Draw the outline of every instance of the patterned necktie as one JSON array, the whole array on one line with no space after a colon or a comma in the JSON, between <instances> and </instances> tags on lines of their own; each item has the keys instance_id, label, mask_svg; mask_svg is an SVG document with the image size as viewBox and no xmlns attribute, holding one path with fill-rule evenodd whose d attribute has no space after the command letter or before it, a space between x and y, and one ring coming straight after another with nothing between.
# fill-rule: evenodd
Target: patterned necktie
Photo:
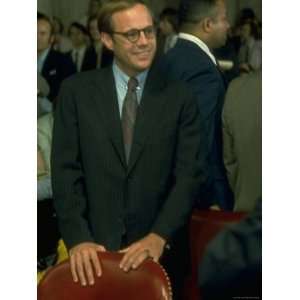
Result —
<instances>
[{"instance_id":1,"label":"patterned necktie","mask_svg":"<svg viewBox=\"0 0 300 300\"><path fill-rule=\"evenodd\" d=\"M138 105L136 91L136 89L138 85L138 80L135 78L130 78L128 82L127 89L127 93L124 100L122 111L122 125L124 145L127 164L128 164L131 148L133 138L134 130L134 126L136 118L137 111Z\"/></svg>"}]
</instances>

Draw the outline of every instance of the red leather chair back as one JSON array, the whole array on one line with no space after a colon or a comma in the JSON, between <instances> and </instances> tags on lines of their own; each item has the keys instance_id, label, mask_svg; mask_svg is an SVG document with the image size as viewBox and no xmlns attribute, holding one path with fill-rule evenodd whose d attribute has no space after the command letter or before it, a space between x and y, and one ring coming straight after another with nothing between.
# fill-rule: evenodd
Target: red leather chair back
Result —
<instances>
[{"instance_id":1,"label":"red leather chair back","mask_svg":"<svg viewBox=\"0 0 300 300\"><path fill-rule=\"evenodd\" d=\"M119 268L119 264L123 255L119 253L104 252L99 254L103 273L101 277L96 277L94 285L83 287L78 283L73 283L69 261L65 261L49 270L41 281L38 286L38 300L97 300L101 299L106 300L120 300L124 299L137 300L172 300L172 294L170 282L166 273L160 265L150 260L145 261L137 270L133 270L127 273Z\"/></svg>"},{"instance_id":2,"label":"red leather chair back","mask_svg":"<svg viewBox=\"0 0 300 300\"><path fill-rule=\"evenodd\" d=\"M195 210L192 215L190 223L190 236L191 258L191 274L187 279L185 285L185 300L201 300L200 296L201 292L197 286L198 267L201 262L204 253L207 245L216 235L219 231L223 229L226 225L237 222L244 218L246 214L241 212L235 212L217 211L211 210L207 211Z\"/></svg>"}]
</instances>

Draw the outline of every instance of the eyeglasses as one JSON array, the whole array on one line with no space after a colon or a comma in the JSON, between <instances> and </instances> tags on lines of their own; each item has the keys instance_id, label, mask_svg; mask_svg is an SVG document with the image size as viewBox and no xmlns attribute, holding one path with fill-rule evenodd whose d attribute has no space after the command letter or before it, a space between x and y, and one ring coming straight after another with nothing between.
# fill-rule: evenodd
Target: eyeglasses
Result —
<instances>
[{"instance_id":1,"label":"eyeglasses","mask_svg":"<svg viewBox=\"0 0 300 300\"><path fill-rule=\"evenodd\" d=\"M112 34L118 34L123 36L129 41L133 43L137 42L139 39L142 31L147 39L151 39L155 37L156 32L156 28L153 26L148 26L148 27L141 29L133 29L126 32L121 32L111 31Z\"/></svg>"}]
</instances>

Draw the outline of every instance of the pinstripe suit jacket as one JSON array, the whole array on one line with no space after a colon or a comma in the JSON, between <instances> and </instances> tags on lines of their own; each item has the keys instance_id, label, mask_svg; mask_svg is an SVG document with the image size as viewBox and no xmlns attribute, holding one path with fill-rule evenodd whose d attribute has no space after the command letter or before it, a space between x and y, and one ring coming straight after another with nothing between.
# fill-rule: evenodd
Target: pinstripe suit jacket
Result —
<instances>
[{"instance_id":1,"label":"pinstripe suit jacket","mask_svg":"<svg viewBox=\"0 0 300 300\"><path fill-rule=\"evenodd\" d=\"M197 105L192 96L182 83L169 84L152 69L148 75L137 117L134 138L128 167L125 158L120 117L118 109L117 97L112 69L106 68L77 74L64 82L59 96L54 123L52 158L52 175L54 198L62 236L68 248L72 247L82 242L94 241L103 245L109 250L120 249L122 236L125 232L130 243L143 237L150 232L154 232L171 241L174 233L186 222L196 196L198 188L204 178L201 172L201 142L198 135L199 121Z\"/></svg>"}]
</instances>

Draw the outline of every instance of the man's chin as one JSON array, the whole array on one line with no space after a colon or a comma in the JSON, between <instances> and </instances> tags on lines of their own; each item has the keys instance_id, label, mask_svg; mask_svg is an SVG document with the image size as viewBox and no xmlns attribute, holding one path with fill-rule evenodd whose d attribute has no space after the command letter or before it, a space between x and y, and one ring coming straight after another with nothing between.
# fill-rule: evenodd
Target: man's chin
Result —
<instances>
[{"instance_id":1,"label":"man's chin","mask_svg":"<svg viewBox=\"0 0 300 300\"><path fill-rule=\"evenodd\" d=\"M140 60L138 64L135 66L141 70L145 70L149 68L151 66L152 60L151 58L151 60L149 59L145 60Z\"/></svg>"}]
</instances>

